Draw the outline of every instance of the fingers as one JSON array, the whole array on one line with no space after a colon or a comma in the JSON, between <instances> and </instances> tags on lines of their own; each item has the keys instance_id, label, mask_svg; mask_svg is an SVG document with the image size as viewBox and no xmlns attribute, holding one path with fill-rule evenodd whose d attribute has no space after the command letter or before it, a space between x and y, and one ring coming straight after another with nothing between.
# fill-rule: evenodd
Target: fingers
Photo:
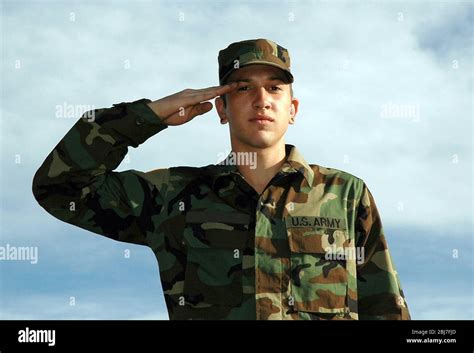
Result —
<instances>
[{"instance_id":1,"label":"fingers","mask_svg":"<svg viewBox=\"0 0 474 353\"><path fill-rule=\"evenodd\" d=\"M227 84L218 86L208 87L208 88L192 90L192 94L194 95L205 94L213 92L217 94L219 94L225 91L234 89L237 85L239 83L235 82L234 82Z\"/></svg>"},{"instance_id":2,"label":"fingers","mask_svg":"<svg viewBox=\"0 0 474 353\"><path fill-rule=\"evenodd\" d=\"M220 86L216 86L197 90L193 90L187 98L188 102L193 105L201 102L206 101L225 94L229 93L238 88L246 84L245 82L235 82Z\"/></svg>"},{"instance_id":3,"label":"fingers","mask_svg":"<svg viewBox=\"0 0 474 353\"><path fill-rule=\"evenodd\" d=\"M229 84L201 89L196 90L192 89L188 89L166 97L154 102L154 111L160 116L166 117L166 119L170 118L174 121L182 121L186 119L182 116L188 116L188 112L192 110L192 117L205 113L212 109L212 103L205 104L206 102L214 98L231 92L246 84L245 82L234 82ZM185 114L182 113L184 109Z\"/></svg>"},{"instance_id":4,"label":"fingers","mask_svg":"<svg viewBox=\"0 0 474 353\"><path fill-rule=\"evenodd\" d=\"M202 103L192 106L187 114L190 120L191 119L195 117L195 116L204 114L212 110L213 106L211 102L206 102Z\"/></svg>"},{"instance_id":5,"label":"fingers","mask_svg":"<svg viewBox=\"0 0 474 353\"><path fill-rule=\"evenodd\" d=\"M172 125L181 125L187 123L195 117L206 113L210 111L213 107L212 103L208 102L202 102L204 103L199 103L195 105L183 109L178 112L176 112L170 116L165 120L167 124Z\"/></svg>"}]
</instances>

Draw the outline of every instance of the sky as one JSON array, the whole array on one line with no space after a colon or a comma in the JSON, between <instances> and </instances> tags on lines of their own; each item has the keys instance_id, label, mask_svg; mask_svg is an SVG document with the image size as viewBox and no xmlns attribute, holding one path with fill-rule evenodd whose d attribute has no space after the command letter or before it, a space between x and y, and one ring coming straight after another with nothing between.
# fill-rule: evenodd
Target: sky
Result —
<instances>
[{"instance_id":1,"label":"sky","mask_svg":"<svg viewBox=\"0 0 474 353\"><path fill-rule=\"evenodd\" d=\"M374 196L381 215L388 243L413 319L473 319L473 124L473 1L243 1L228 3L216 0L179 2L165 1L2 1L1 6L1 92L0 247L35 247L38 252L37 262L0 260L0 319L168 319L159 277L158 264L150 248L110 240L62 222L47 214L36 202L31 191L32 177L48 154L86 110L147 98L154 100L187 88L202 88L218 85L217 53L232 42L256 38L269 38L289 50L294 81L293 90L300 103L295 125L290 126L285 142L296 145L308 162L346 171L364 180ZM200 166L215 163L230 149L228 126L220 124L215 109L183 126L168 128L130 151L116 171L132 169L145 171L180 165ZM77 114L57 117L59 107L73 107Z\"/></svg>"}]
</instances>

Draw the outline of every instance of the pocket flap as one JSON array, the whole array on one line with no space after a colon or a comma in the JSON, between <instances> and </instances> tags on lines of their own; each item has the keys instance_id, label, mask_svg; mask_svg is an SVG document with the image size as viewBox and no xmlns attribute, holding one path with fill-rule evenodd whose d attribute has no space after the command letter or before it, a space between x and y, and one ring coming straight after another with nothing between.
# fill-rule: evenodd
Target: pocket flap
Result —
<instances>
[{"instance_id":1,"label":"pocket flap","mask_svg":"<svg viewBox=\"0 0 474 353\"><path fill-rule=\"evenodd\" d=\"M186 225L184 237L190 247L199 248L243 249L246 245L249 235L249 228L250 216L242 213L220 212L205 210L207 211L190 211L185 215Z\"/></svg>"}]
</instances>

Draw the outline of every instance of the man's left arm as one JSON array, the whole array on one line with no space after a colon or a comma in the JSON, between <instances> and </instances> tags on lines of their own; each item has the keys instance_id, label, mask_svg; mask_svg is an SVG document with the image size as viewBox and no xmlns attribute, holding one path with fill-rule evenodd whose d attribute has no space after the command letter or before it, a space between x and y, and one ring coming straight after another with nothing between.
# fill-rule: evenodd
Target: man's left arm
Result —
<instances>
[{"instance_id":1,"label":"man's left arm","mask_svg":"<svg viewBox=\"0 0 474 353\"><path fill-rule=\"evenodd\" d=\"M359 320L411 320L401 285L390 254L384 234L381 219L372 195L364 182L361 198L357 208L356 225L356 246L364 250L364 260L357 267L358 305Z\"/></svg>"}]
</instances>

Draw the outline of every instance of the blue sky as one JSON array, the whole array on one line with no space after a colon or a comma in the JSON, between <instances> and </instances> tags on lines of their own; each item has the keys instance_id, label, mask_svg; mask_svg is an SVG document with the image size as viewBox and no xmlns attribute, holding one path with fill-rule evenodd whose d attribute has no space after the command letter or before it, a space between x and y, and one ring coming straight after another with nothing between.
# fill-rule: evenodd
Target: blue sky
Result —
<instances>
[{"instance_id":1,"label":"blue sky","mask_svg":"<svg viewBox=\"0 0 474 353\"><path fill-rule=\"evenodd\" d=\"M224 1L195 1L185 2L157 1L122 2L1 1L2 60L1 101L0 246L38 246L38 264L22 261L0 261L0 319L167 319L156 260L148 248L109 240L53 219L36 203L31 192L32 177L46 156L80 116L56 118L57 105L108 107L115 103L143 98L157 99L185 88L202 88L218 84L217 51L238 40L268 37L290 50L295 95L301 102L296 124L289 129L286 141L299 147L308 162L341 169L364 179L373 193L382 218L390 248L414 319L473 319L473 294L472 91L473 61L472 40L473 6L471 2L328 1L248 1L224 5ZM215 162L230 146L227 126L221 126L215 110L183 126L168 129L129 152L129 163L123 162L117 170L146 170L179 165L204 165Z\"/></svg>"}]
</instances>

